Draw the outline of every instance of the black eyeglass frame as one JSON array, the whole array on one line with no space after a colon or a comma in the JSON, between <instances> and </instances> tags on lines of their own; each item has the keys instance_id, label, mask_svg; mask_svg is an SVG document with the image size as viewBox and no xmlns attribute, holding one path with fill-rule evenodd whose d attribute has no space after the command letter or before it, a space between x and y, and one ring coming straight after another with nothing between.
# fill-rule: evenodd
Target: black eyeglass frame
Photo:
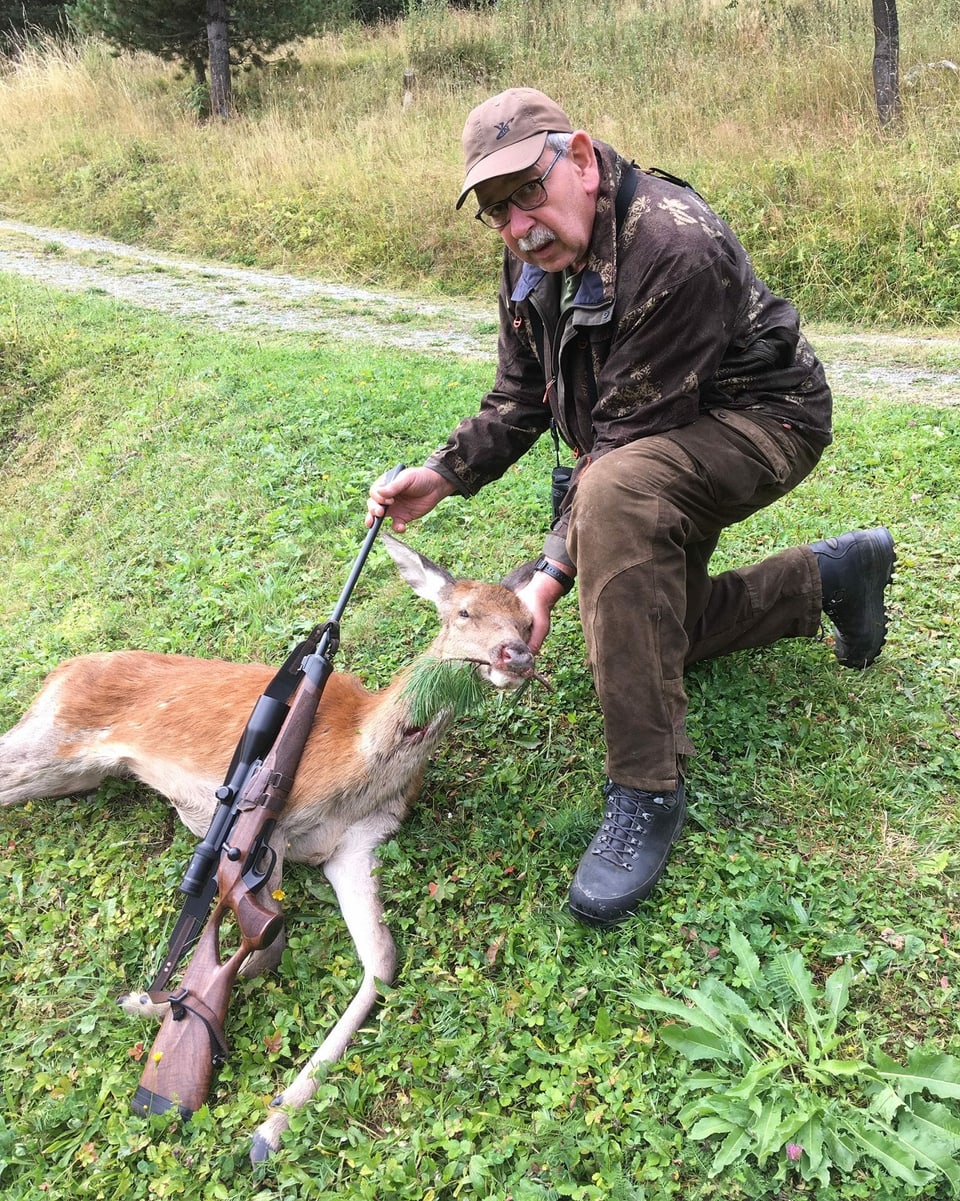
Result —
<instances>
[{"instance_id":1,"label":"black eyeglass frame","mask_svg":"<svg viewBox=\"0 0 960 1201\"><path fill-rule=\"evenodd\" d=\"M555 153L553 159L541 176L521 184L506 198L478 210L474 217L488 228L499 230L509 224L509 209L511 205L521 211L532 211L544 204L548 198L545 182L556 164L566 151L562 148ZM518 193L533 187L537 187L536 200L532 203L522 203L516 199ZM487 219L491 210L502 206L504 210L504 220L497 224Z\"/></svg>"}]
</instances>

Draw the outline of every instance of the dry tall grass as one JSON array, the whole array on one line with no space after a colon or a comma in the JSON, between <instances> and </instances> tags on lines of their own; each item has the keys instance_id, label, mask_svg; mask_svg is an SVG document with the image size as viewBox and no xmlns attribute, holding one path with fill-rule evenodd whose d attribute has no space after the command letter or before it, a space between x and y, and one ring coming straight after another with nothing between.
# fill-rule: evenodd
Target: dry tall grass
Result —
<instances>
[{"instance_id":1,"label":"dry tall grass","mask_svg":"<svg viewBox=\"0 0 960 1201\"><path fill-rule=\"evenodd\" d=\"M95 42L30 47L0 75L0 206L22 218L88 227L189 252L312 270L353 280L474 291L487 289L497 247L450 205L460 178L459 133L468 108L503 85L533 83L559 98L577 122L637 158L691 177L756 239L771 224L787 221L790 254L806 239L834 241L840 249L818 268L831 275L863 236L912 245L916 230L892 208L935 210L939 238L952 224L949 196L960 194L960 81L948 69L921 71L918 85L904 92L905 124L898 137L881 136L872 104L870 15L846 1L602 0L576 7L557 0L504 0L485 12L449 10L438 0L419 0L405 22L315 38L295 48L300 65L240 77L238 120L225 125L198 126L190 104L189 81L148 55L112 55ZM960 56L958 0L900 0L903 69ZM402 104L402 72L412 65L419 79L414 104ZM785 246L776 244L766 257L782 263Z\"/></svg>"}]
</instances>

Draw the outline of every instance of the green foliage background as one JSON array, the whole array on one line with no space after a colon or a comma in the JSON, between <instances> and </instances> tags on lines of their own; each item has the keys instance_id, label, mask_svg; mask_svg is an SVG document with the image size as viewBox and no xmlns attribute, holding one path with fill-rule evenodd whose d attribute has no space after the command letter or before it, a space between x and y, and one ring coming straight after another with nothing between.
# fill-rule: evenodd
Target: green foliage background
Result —
<instances>
[{"instance_id":1,"label":"green foliage background","mask_svg":"<svg viewBox=\"0 0 960 1201\"><path fill-rule=\"evenodd\" d=\"M343 1006L358 978L353 952L321 874L295 867L285 881L291 945L276 976L238 989L228 1021L233 1052L205 1108L190 1122L134 1120L128 1108L153 1031L122 1016L113 999L152 973L178 909L178 886L193 840L175 825L164 803L130 782L3 813L0 865L5 918L0 955L0 1187L5 1198L371 1198L769 1199L810 1195L795 1166L780 1152L759 1165L746 1155L710 1178L716 1149L680 1121L691 1069L645 1004L710 980L735 988L742 970L731 928L763 959L796 950L818 984L842 962L853 972L840 1057L906 1060L915 1048L960 1053L956 1019L960 917L957 847L960 560L960 422L956 408L890 405L862 390L837 396L837 440L818 472L787 500L730 532L720 550L727 565L852 526L887 521L899 543L890 645L866 674L840 670L826 645L802 641L699 666L688 677L694 737L690 822L662 885L639 919L609 935L581 928L564 913L570 873L597 821L603 744L573 602L561 607L540 664L556 688L511 705L490 701L464 720L430 769L421 803L383 854L382 890L401 954L397 981L351 1054L323 1078L316 1102L296 1116L278 1156L254 1173L247 1163L248 1135ZM74 298L0 278L0 606L0 722L13 723L47 670L67 654L122 645L279 662L289 645L332 606L362 536L363 499L370 478L398 460L418 461L480 394L490 369L470 362L340 347L305 336L215 334L141 314L94 295ZM408 540L454 572L494 578L538 551L547 514L550 454L545 445L470 503L450 502L412 529ZM398 579L385 552L371 556L345 619L339 666L380 685L429 638L435 619ZM816 1187L823 1201L944 1195L940 1178L910 1187L863 1162ZM945 349L941 369L960 371Z\"/></svg>"},{"instance_id":2,"label":"green foliage background","mask_svg":"<svg viewBox=\"0 0 960 1201\"><path fill-rule=\"evenodd\" d=\"M208 55L206 9L188 0L138 0L134 3L118 3L113 0L75 0L66 7L70 22L78 31L100 35L120 50L143 50L192 70L195 62L206 63ZM299 0L279 6L259 0L235 0L229 6L229 21L232 61L237 65L253 60L258 62L285 44L310 35L323 25L327 14L336 12L336 6L322 0Z\"/></svg>"}]
</instances>

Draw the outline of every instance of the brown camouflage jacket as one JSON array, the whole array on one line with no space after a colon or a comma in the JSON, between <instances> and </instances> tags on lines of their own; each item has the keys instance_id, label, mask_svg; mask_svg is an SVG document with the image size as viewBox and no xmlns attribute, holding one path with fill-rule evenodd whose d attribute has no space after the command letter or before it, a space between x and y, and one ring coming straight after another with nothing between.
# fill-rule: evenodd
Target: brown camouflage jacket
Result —
<instances>
[{"instance_id":1,"label":"brown camouflage jacket","mask_svg":"<svg viewBox=\"0 0 960 1201\"><path fill-rule=\"evenodd\" d=\"M730 229L693 190L633 167L605 143L594 142L602 177L587 262L571 305L561 311L562 277L525 264L505 250L499 301L500 325L496 379L476 416L465 419L426 463L450 480L461 495L469 496L503 474L552 423L579 460L573 479L594 457L639 438L689 424L711 408L751 409L778 418L824 446L831 440L831 396L821 365L800 330L798 314L790 303L775 296L755 273L745 250ZM562 515L546 542L545 553L562 561L566 519ZM632 198L622 193L618 213L616 199L625 172L637 179Z\"/></svg>"}]
</instances>

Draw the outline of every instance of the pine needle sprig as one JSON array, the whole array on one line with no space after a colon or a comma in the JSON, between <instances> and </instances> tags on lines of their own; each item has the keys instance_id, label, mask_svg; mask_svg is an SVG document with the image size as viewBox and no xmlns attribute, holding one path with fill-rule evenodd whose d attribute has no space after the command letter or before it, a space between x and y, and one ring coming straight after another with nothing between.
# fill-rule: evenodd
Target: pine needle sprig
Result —
<instances>
[{"instance_id":1,"label":"pine needle sprig","mask_svg":"<svg viewBox=\"0 0 960 1201\"><path fill-rule=\"evenodd\" d=\"M412 666L403 692L409 697L411 709L411 725L426 726L442 711L449 711L454 719L459 718L477 707L485 695L484 685L473 663L461 660L444 660L424 655Z\"/></svg>"}]
</instances>

